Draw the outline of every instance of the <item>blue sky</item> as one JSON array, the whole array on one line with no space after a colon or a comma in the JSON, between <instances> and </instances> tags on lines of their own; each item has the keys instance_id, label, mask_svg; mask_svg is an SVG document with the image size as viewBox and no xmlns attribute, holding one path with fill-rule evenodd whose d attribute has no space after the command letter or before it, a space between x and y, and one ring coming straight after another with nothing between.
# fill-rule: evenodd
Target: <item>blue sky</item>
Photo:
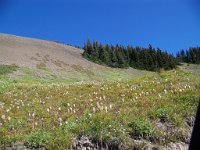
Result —
<instances>
[{"instance_id":1,"label":"blue sky","mask_svg":"<svg viewBox=\"0 0 200 150\"><path fill-rule=\"evenodd\" d=\"M87 39L96 40L106 43L113 44L120 43L118 44L147 47L150 43L154 47L158 47L171 53L184 48L200 45L200 2L197 0L0 0L0 33L5 33L48 40L53 40L60 41L74 45L82 46Z\"/></svg>"}]
</instances>

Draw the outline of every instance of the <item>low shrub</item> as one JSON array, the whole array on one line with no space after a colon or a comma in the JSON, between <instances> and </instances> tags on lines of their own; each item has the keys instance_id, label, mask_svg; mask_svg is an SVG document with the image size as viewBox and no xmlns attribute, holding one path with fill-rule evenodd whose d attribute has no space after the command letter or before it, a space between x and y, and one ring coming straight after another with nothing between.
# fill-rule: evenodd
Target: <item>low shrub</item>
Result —
<instances>
[{"instance_id":1,"label":"low shrub","mask_svg":"<svg viewBox=\"0 0 200 150\"><path fill-rule=\"evenodd\" d=\"M137 137L138 139L138 137L147 138L153 135L154 131L154 130L151 125L149 121L137 118L135 118L127 125L131 128L131 132L130 132L133 137Z\"/></svg>"},{"instance_id":2,"label":"low shrub","mask_svg":"<svg viewBox=\"0 0 200 150\"><path fill-rule=\"evenodd\" d=\"M26 141L26 145L31 148L36 148L47 147L52 135L48 132L40 130L38 130L29 135Z\"/></svg>"},{"instance_id":3,"label":"low shrub","mask_svg":"<svg viewBox=\"0 0 200 150\"><path fill-rule=\"evenodd\" d=\"M5 75L13 72L17 70L18 67L15 65L0 65L0 75Z\"/></svg>"}]
</instances>

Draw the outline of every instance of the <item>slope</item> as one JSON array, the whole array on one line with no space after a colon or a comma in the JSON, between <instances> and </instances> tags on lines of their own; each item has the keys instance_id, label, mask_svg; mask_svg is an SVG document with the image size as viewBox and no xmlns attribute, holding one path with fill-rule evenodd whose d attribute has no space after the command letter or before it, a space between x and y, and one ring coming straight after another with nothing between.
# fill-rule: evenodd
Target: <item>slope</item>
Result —
<instances>
[{"instance_id":1,"label":"slope","mask_svg":"<svg viewBox=\"0 0 200 150\"><path fill-rule=\"evenodd\" d=\"M26 38L18 36L5 34L0 34L0 64L11 65L15 65L21 68L10 77L15 78L26 78L31 76L32 78L41 79L57 78L69 81L70 82L89 81L108 80L127 79L132 78L136 76L145 74L147 72L130 69L115 69L99 65L91 62L83 58L81 54L83 50L70 46L54 42L30 38Z\"/></svg>"}]
</instances>

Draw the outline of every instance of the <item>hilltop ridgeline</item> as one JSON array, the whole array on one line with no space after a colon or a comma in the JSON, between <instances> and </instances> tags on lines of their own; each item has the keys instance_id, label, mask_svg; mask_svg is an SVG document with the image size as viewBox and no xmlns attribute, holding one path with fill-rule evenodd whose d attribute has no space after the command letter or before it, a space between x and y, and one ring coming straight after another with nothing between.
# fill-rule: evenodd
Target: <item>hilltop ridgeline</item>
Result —
<instances>
[{"instance_id":1,"label":"hilltop ridgeline","mask_svg":"<svg viewBox=\"0 0 200 150\"><path fill-rule=\"evenodd\" d=\"M89 60L99 64L103 64L112 67L120 68L124 68L131 67L136 69L140 69L152 71L156 71L160 69L164 69L167 70L171 69L176 68L177 63L176 58L166 52L164 52L158 48L157 49L153 48L150 44L148 48L136 47L129 46L125 47L121 45L114 45L116 46L105 44L107 45L103 45L102 43L95 42L91 43L89 39L84 45L84 48L83 57Z\"/></svg>"}]
</instances>

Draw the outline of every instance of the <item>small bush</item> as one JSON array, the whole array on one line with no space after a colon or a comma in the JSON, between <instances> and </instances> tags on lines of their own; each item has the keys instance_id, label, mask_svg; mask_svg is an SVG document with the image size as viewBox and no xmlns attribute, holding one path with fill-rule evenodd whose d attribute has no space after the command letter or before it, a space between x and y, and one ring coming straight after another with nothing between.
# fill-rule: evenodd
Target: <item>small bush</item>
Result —
<instances>
[{"instance_id":1,"label":"small bush","mask_svg":"<svg viewBox=\"0 0 200 150\"><path fill-rule=\"evenodd\" d=\"M2 132L4 131L0 131L0 150L6 149L6 147L13 146L11 145L17 142L18 139L19 141L20 137L21 136L16 135L10 136L4 135L6 134Z\"/></svg>"},{"instance_id":2,"label":"small bush","mask_svg":"<svg viewBox=\"0 0 200 150\"><path fill-rule=\"evenodd\" d=\"M180 103L186 104L188 106L197 106L197 105L199 101L199 96L192 92L188 92L188 93L183 94L185 95L178 96L173 99L173 101Z\"/></svg>"},{"instance_id":3,"label":"small bush","mask_svg":"<svg viewBox=\"0 0 200 150\"><path fill-rule=\"evenodd\" d=\"M10 130L13 128L18 129L22 128L24 126L26 122L25 120L21 119L22 120L13 119L11 120L7 122L6 121L5 127Z\"/></svg>"},{"instance_id":4,"label":"small bush","mask_svg":"<svg viewBox=\"0 0 200 150\"><path fill-rule=\"evenodd\" d=\"M69 149L72 144L73 140L73 136L72 135L68 130L61 128L60 128L56 130L52 133L51 140L50 138L48 145L47 143L47 148L50 149L57 150L55 149L64 150Z\"/></svg>"},{"instance_id":5,"label":"small bush","mask_svg":"<svg viewBox=\"0 0 200 150\"><path fill-rule=\"evenodd\" d=\"M165 121L169 120L170 113L173 111L169 108L167 107L159 107L159 108L155 110L155 116L160 119L161 122L167 122Z\"/></svg>"},{"instance_id":6,"label":"small bush","mask_svg":"<svg viewBox=\"0 0 200 150\"><path fill-rule=\"evenodd\" d=\"M153 133L154 131L151 125L148 121L137 118L135 119L130 123L128 125L131 129L131 135L135 137L144 137L142 138L150 137Z\"/></svg>"},{"instance_id":7,"label":"small bush","mask_svg":"<svg viewBox=\"0 0 200 150\"><path fill-rule=\"evenodd\" d=\"M108 143L112 145L113 144L118 145L116 144L126 143L126 145L129 141L128 137L129 137L122 124L119 124L113 116L108 114L101 113L93 114L87 113L76 123L68 123L66 126L68 130L77 135L78 135L78 137L82 136L86 136L97 143Z\"/></svg>"},{"instance_id":8,"label":"small bush","mask_svg":"<svg viewBox=\"0 0 200 150\"><path fill-rule=\"evenodd\" d=\"M36 68L39 69L45 69L46 68L46 64L42 63L38 64L36 64Z\"/></svg>"},{"instance_id":9,"label":"small bush","mask_svg":"<svg viewBox=\"0 0 200 150\"><path fill-rule=\"evenodd\" d=\"M26 145L31 148L34 148L47 147L47 145L51 138L51 134L48 132L40 130L34 132L27 138L26 143Z\"/></svg>"},{"instance_id":10,"label":"small bush","mask_svg":"<svg viewBox=\"0 0 200 150\"><path fill-rule=\"evenodd\" d=\"M18 67L15 65L0 65L0 75L5 75L13 72L17 70Z\"/></svg>"}]
</instances>

